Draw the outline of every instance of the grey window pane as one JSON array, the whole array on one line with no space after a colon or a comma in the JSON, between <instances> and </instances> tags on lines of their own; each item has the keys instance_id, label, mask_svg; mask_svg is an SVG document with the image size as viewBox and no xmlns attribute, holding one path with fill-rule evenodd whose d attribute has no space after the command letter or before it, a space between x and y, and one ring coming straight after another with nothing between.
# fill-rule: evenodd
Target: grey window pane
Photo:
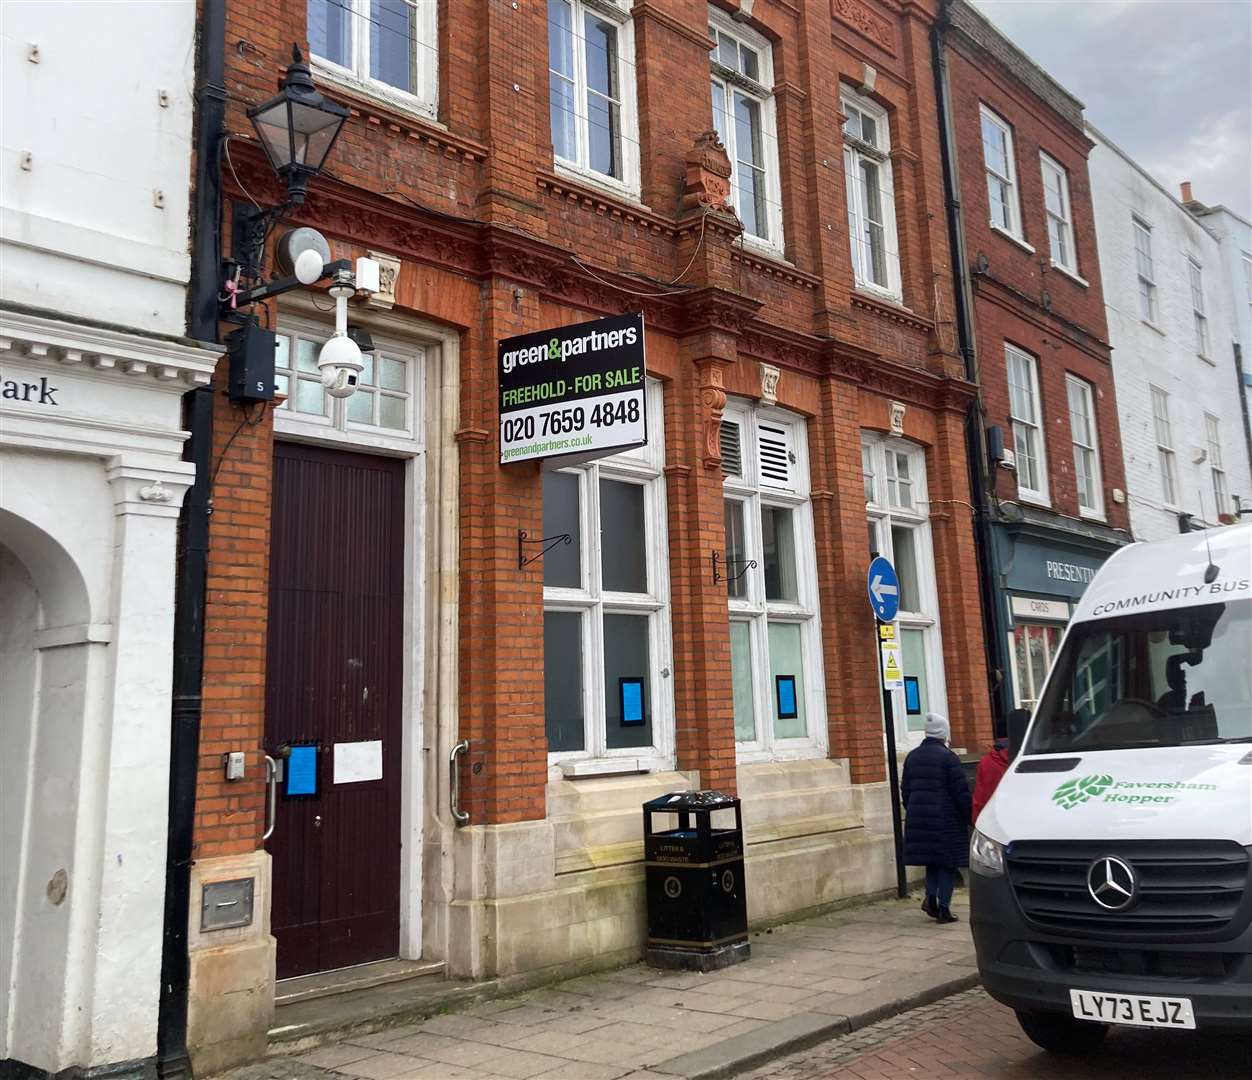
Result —
<instances>
[{"instance_id":1,"label":"grey window pane","mask_svg":"<svg viewBox=\"0 0 1252 1080\"><path fill-rule=\"evenodd\" d=\"M385 356L380 360L380 384L383 388L401 391L406 390L406 361L393 359Z\"/></svg>"},{"instance_id":2,"label":"grey window pane","mask_svg":"<svg viewBox=\"0 0 1252 1080\"><path fill-rule=\"evenodd\" d=\"M549 67L553 70L573 79L574 59L573 55L574 39L572 20L572 9L568 0L549 0L548 11Z\"/></svg>"},{"instance_id":3,"label":"grey window pane","mask_svg":"<svg viewBox=\"0 0 1252 1080\"><path fill-rule=\"evenodd\" d=\"M746 46L741 46L740 51L742 63L741 69L742 73L748 77L759 81L760 77L759 68L759 60L756 51Z\"/></svg>"},{"instance_id":4,"label":"grey window pane","mask_svg":"<svg viewBox=\"0 0 1252 1080\"><path fill-rule=\"evenodd\" d=\"M796 573L793 511L776 507L763 507L762 515L763 566L767 599L794 602L798 600L798 593Z\"/></svg>"},{"instance_id":5,"label":"grey window pane","mask_svg":"<svg viewBox=\"0 0 1252 1080\"><path fill-rule=\"evenodd\" d=\"M583 706L583 672L581 630L581 615L576 612L544 612L544 656L545 726L549 752L583 750L585 745Z\"/></svg>"},{"instance_id":6,"label":"grey window pane","mask_svg":"<svg viewBox=\"0 0 1252 1080\"><path fill-rule=\"evenodd\" d=\"M743 503L726 499L724 509L725 535L725 558L724 573L727 579L728 596L732 598L743 598L747 593L747 583L746 564L747 560Z\"/></svg>"},{"instance_id":7,"label":"grey window pane","mask_svg":"<svg viewBox=\"0 0 1252 1080\"><path fill-rule=\"evenodd\" d=\"M617 83L618 60L617 55L617 30L612 24L588 13L585 17L586 63L587 82L589 89L604 96L615 99L619 97Z\"/></svg>"},{"instance_id":8,"label":"grey window pane","mask_svg":"<svg viewBox=\"0 0 1252 1080\"><path fill-rule=\"evenodd\" d=\"M402 430L406 428L406 416L405 399L397 397L383 396L380 405L380 426L393 429Z\"/></svg>"},{"instance_id":9,"label":"grey window pane","mask_svg":"<svg viewBox=\"0 0 1252 1080\"><path fill-rule=\"evenodd\" d=\"M601 480L599 485L602 564L602 584L605 591L644 593L648 592L643 486L610 480Z\"/></svg>"},{"instance_id":10,"label":"grey window pane","mask_svg":"<svg viewBox=\"0 0 1252 1080\"><path fill-rule=\"evenodd\" d=\"M630 747L648 747L653 745L649 645L648 637L649 615L605 614L604 619L604 646L606 745L610 749ZM629 717L623 717L621 679L642 681L642 722L629 722Z\"/></svg>"},{"instance_id":11,"label":"grey window pane","mask_svg":"<svg viewBox=\"0 0 1252 1080\"><path fill-rule=\"evenodd\" d=\"M741 162L748 163L759 168L763 166L762 133L760 114L760 106L757 101L735 92L734 99L736 134L736 152Z\"/></svg>"},{"instance_id":12,"label":"grey window pane","mask_svg":"<svg viewBox=\"0 0 1252 1080\"><path fill-rule=\"evenodd\" d=\"M307 29L311 53L345 67L351 67L350 26L351 13L349 9L350 0L307 0Z\"/></svg>"},{"instance_id":13,"label":"grey window pane","mask_svg":"<svg viewBox=\"0 0 1252 1080\"><path fill-rule=\"evenodd\" d=\"M370 0L370 76L406 92L413 91L414 57L414 29L413 25L414 9L404 0Z\"/></svg>"},{"instance_id":14,"label":"grey window pane","mask_svg":"<svg viewBox=\"0 0 1252 1080\"><path fill-rule=\"evenodd\" d=\"M807 734L805 687L801 642L801 629L799 625L770 622L768 626L772 707L776 738L800 738ZM778 678L793 679L795 716L783 717L779 715L779 695Z\"/></svg>"},{"instance_id":15,"label":"grey window pane","mask_svg":"<svg viewBox=\"0 0 1252 1080\"><path fill-rule=\"evenodd\" d=\"M571 535L570 544L556 544L543 557L545 586L578 588L582 586L580 555L581 551L581 537L579 507L579 478L576 474L549 472L543 476L543 537L551 538L563 534Z\"/></svg>"},{"instance_id":16,"label":"grey window pane","mask_svg":"<svg viewBox=\"0 0 1252 1080\"><path fill-rule=\"evenodd\" d=\"M555 73L550 73L550 97L551 131L555 154L567 160L576 160L577 151L575 122L576 118L574 84Z\"/></svg>"},{"instance_id":17,"label":"grey window pane","mask_svg":"<svg viewBox=\"0 0 1252 1080\"><path fill-rule=\"evenodd\" d=\"M730 626L730 636L735 737L739 742L750 742L756 739L753 686L753 669L750 642L750 628L747 622L731 621Z\"/></svg>"},{"instance_id":18,"label":"grey window pane","mask_svg":"<svg viewBox=\"0 0 1252 1080\"><path fill-rule=\"evenodd\" d=\"M620 179L622 175L621 154L620 106L589 90L587 97L589 167L597 172Z\"/></svg>"},{"instance_id":19,"label":"grey window pane","mask_svg":"<svg viewBox=\"0 0 1252 1080\"><path fill-rule=\"evenodd\" d=\"M347 418L354 422L373 424L374 393L359 387L347 401Z\"/></svg>"},{"instance_id":20,"label":"grey window pane","mask_svg":"<svg viewBox=\"0 0 1252 1080\"><path fill-rule=\"evenodd\" d=\"M320 343L304 338L298 338L297 343L297 366L300 370L310 372L320 372L317 363L317 357L320 350Z\"/></svg>"},{"instance_id":21,"label":"grey window pane","mask_svg":"<svg viewBox=\"0 0 1252 1080\"><path fill-rule=\"evenodd\" d=\"M893 526L892 531L893 564L899 579L899 606L903 611L921 612L917 565L916 530L909 528Z\"/></svg>"},{"instance_id":22,"label":"grey window pane","mask_svg":"<svg viewBox=\"0 0 1252 1080\"><path fill-rule=\"evenodd\" d=\"M326 416L325 392L322 384L318 381L299 379L296 385L296 399L295 404L296 410L300 412Z\"/></svg>"}]
</instances>

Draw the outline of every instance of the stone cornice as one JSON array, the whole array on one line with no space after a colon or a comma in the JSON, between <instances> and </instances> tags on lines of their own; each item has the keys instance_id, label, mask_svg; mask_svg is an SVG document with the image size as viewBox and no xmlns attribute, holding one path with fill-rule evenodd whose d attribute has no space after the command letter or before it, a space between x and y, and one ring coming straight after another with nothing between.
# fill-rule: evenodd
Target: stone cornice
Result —
<instances>
[{"instance_id":1,"label":"stone cornice","mask_svg":"<svg viewBox=\"0 0 1252 1080\"><path fill-rule=\"evenodd\" d=\"M675 222L625 198L612 195L599 188L547 171L540 170L537 177L537 186L544 191L589 210L615 218L633 222L658 234L673 237L678 232Z\"/></svg>"},{"instance_id":2,"label":"stone cornice","mask_svg":"<svg viewBox=\"0 0 1252 1080\"><path fill-rule=\"evenodd\" d=\"M867 293L854 291L851 295L851 306L892 322L928 333L933 331L934 325L932 321L916 314L893 302L878 298Z\"/></svg>"},{"instance_id":3,"label":"stone cornice","mask_svg":"<svg viewBox=\"0 0 1252 1080\"><path fill-rule=\"evenodd\" d=\"M364 120L369 126L386 131L397 138L412 141L441 155L456 158L472 163L483 162L490 152L486 145L449 131L441 126L399 109L390 108L384 103L369 96L356 94L338 84L323 84L326 96L338 100L350 109L351 118Z\"/></svg>"},{"instance_id":4,"label":"stone cornice","mask_svg":"<svg viewBox=\"0 0 1252 1080\"><path fill-rule=\"evenodd\" d=\"M757 272L784 280L792 284L811 290L817 290L821 284L821 279L775 257L757 253L746 245L738 245L731 249L731 262L742 263Z\"/></svg>"},{"instance_id":5,"label":"stone cornice","mask_svg":"<svg viewBox=\"0 0 1252 1080\"><path fill-rule=\"evenodd\" d=\"M208 385L223 350L219 347L187 344L172 340L63 320L10 309L0 309L0 355L26 356L39 360L53 360L65 365L170 387L181 393L191 386Z\"/></svg>"}]
</instances>

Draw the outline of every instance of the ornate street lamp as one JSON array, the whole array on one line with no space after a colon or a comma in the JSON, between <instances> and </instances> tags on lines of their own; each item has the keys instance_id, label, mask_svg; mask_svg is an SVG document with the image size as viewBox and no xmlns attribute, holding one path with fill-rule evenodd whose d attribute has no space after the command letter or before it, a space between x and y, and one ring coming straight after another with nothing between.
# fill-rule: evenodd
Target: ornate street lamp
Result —
<instances>
[{"instance_id":1,"label":"ornate street lamp","mask_svg":"<svg viewBox=\"0 0 1252 1080\"><path fill-rule=\"evenodd\" d=\"M298 46L292 45L292 62L285 77L280 81L278 95L247 112L275 172L287 184L289 205L302 204L310 180L320 172L349 114L347 108L324 97L317 89Z\"/></svg>"}]
</instances>

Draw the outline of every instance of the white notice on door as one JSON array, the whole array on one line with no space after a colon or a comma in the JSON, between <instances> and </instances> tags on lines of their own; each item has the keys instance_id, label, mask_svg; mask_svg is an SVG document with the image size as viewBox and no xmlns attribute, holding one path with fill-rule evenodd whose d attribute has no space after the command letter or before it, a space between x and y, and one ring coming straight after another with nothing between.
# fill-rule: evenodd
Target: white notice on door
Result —
<instances>
[{"instance_id":1,"label":"white notice on door","mask_svg":"<svg viewBox=\"0 0 1252 1080\"><path fill-rule=\"evenodd\" d=\"M333 783L338 784L378 780L382 778L382 740L365 741L334 744L334 760Z\"/></svg>"}]
</instances>

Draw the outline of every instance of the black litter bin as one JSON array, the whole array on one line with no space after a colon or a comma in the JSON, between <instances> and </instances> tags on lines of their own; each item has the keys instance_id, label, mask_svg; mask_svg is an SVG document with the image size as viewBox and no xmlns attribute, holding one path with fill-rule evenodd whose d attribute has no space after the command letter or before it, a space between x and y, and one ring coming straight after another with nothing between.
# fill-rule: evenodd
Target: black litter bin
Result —
<instances>
[{"instance_id":1,"label":"black litter bin","mask_svg":"<svg viewBox=\"0 0 1252 1080\"><path fill-rule=\"evenodd\" d=\"M739 799L712 790L667 794L643 804L648 929L646 962L659 967L709 971L747 959L751 953L748 940L741 809ZM654 815L667 815L660 828L654 830ZM730 811L734 819L734 827L724 827ZM720 820L715 827L713 819L715 812Z\"/></svg>"}]
</instances>

